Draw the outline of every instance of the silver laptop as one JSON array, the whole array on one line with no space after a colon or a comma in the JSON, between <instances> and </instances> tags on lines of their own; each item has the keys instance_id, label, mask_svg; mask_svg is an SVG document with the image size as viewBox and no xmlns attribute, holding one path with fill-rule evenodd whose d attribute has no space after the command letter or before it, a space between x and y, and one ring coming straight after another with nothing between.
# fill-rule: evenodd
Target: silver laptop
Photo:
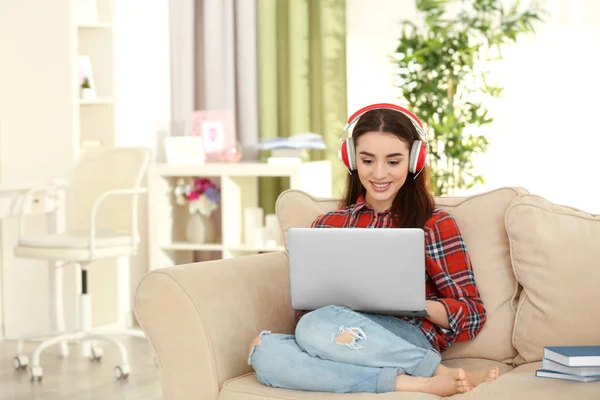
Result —
<instances>
[{"instance_id":1,"label":"silver laptop","mask_svg":"<svg viewBox=\"0 0 600 400\"><path fill-rule=\"evenodd\" d=\"M427 316L426 307L424 230L415 228L289 228L288 233L289 265L290 270L291 300L293 309L307 311L330 305L342 306L357 311L398 316L417 317Z\"/></svg>"}]
</instances>

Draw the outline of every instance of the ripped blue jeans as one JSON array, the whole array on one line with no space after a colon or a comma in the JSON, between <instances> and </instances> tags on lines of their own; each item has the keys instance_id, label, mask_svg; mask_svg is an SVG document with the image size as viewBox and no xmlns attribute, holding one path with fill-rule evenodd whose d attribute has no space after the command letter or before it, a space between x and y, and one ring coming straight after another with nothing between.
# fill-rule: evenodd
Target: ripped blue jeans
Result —
<instances>
[{"instance_id":1,"label":"ripped blue jeans","mask_svg":"<svg viewBox=\"0 0 600 400\"><path fill-rule=\"evenodd\" d=\"M415 376L430 377L441 363L441 356L431 345L419 328L404 320L389 316L361 313L339 306L327 306L304 315L296 327L295 335L273 334L267 331L260 332L261 344L252 348L248 360L256 372L258 381L268 386L299 390L344 393L358 392L381 393L394 391L397 374L405 374ZM338 334L351 333L351 340L336 340Z\"/></svg>"}]
</instances>

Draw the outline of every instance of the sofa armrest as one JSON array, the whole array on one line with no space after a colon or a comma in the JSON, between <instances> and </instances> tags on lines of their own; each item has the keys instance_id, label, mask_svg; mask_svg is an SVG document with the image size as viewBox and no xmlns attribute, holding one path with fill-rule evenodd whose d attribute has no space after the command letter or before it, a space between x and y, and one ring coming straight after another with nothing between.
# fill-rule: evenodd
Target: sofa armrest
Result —
<instances>
[{"instance_id":1,"label":"sofa armrest","mask_svg":"<svg viewBox=\"0 0 600 400\"><path fill-rule=\"evenodd\" d=\"M251 372L253 368L247 364L250 341L262 330L269 330L275 333L293 333L295 326L295 317L290 298L288 258L284 251L162 268L152 271L143 278L135 293L135 314L153 349L160 367L163 399L216 399L223 384L226 380Z\"/></svg>"}]
</instances>

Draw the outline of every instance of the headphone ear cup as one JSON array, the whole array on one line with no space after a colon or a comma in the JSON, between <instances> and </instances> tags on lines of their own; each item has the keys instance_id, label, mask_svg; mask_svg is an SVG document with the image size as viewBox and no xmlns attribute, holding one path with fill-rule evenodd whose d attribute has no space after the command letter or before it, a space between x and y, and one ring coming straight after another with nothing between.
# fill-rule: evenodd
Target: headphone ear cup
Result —
<instances>
[{"instance_id":1,"label":"headphone ear cup","mask_svg":"<svg viewBox=\"0 0 600 400\"><path fill-rule=\"evenodd\" d=\"M352 161L350 157L350 153L349 151L348 144L353 145L348 140L344 140L342 143L338 152L338 155L340 159L350 174L352 172L352 168L351 166Z\"/></svg>"},{"instance_id":2,"label":"headphone ear cup","mask_svg":"<svg viewBox=\"0 0 600 400\"><path fill-rule=\"evenodd\" d=\"M347 155L349 163L350 169L351 171L356 170L357 167L356 162L356 155L354 145L354 141L352 137L350 137L346 139L346 141Z\"/></svg>"},{"instance_id":3,"label":"headphone ear cup","mask_svg":"<svg viewBox=\"0 0 600 400\"><path fill-rule=\"evenodd\" d=\"M424 149L421 140L415 140L412 145L409 158L409 172L414 173L419 172L423 165L423 162L419 162L424 158Z\"/></svg>"}]
</instances>

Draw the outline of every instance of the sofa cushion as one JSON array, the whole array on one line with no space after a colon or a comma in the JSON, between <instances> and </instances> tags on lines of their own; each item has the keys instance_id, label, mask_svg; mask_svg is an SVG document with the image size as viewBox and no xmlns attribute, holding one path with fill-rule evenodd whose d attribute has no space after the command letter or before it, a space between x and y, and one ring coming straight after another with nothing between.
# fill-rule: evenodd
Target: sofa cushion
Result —
<instances>
[{"instance_id":1,"label":"sofa cushion","mask_svg":"<svg viewBox=\"0 0 600 400\"><path fill-rule=\"evenodd\" d=\"M544 346L557 345L586 345L598 344L600 328L600 292L597 287L600 280L600 215L593 215L573 208L555 204L539 196L529 194L517 197L507 211L506 223L514 272L523 289L520 295L515 321L513 343L519 354L514 361L515 365L542 359Z\"/></svg>"},{"instance_id":2,"label":"sofa cushion","mask_svg":"<svg viewBox=\"0 0 600 400\"><path fill-rule=\"evenodd\" d=\"M502 188L480 194L466 197L450 197L436 198L437 206L449 212L454 216L464 237L472 262L475 276L487 313L488 319L484 328L475 340L455 344L443 354L444 359L467 357L482 358L506 362L510 362L517 354L511 342L514 319L514 310L513 303L517 293L517 286L510 263L508 240L504 226L504 218L506 210L513 199L518 195L527 191L520 188ZM287 230L292 227L310 227L314 219L320 214L336 209L339 205L339 199L315 198L301 191L289 190L282 193L277 200L276 211L285 241L287 237Z\"/></svg>"},{"instance_id":3,"label":"sofa cushion","mask_svg":"<svg viewBox=\"0 0 600 400\"><path fill-rule=\"evenodd\" d=\"M255 373L251 373L243 376L232 379L224 383L224 384L218 400L267 399L309 399L314 398L337 399L372 398L381 399L441 399L441 397L420 393L390 393L373 395L371 394L340 394L316 392L307 392L268 387L257 381ZM506 364L494 361L482 359L456 359L444 361L443 364L452 368L462 368L466 370L495 367L499 367L501 375L510 372L513 368Z\"/></svg>"},{"instance_id":4,"label":"sofa cushion","mask_svg":"<svg viewBox=\"0 0 600 400\"><path fill-rule=\"evenodd\" d=\"M541 362L535 362L519 366L510 372L500 376L496 381L479 385L469 392L455 397L461 400L477 400L481 399L492 400L528 400L533 399L556 400L574 399L583 400L590 400L600 398L600 382L596 382L584 383L544 378L539 378L535 376L535 370L541 368Z\"/></svg>"},{"instance_id":5,"label":"sofa cushion","mask_svg":"<svg viewBox=\"0 0 600 400\"><path fill-rule=\"evenodd\" d=\"M472 264L475 278L486 310L487 318L485 326L476 338L470 341L453 344L443 355L444 359L469 357L483 358L510 363L517 353L512 344L512 329L514 321L515 300L518 293L518 286L512 271L507 235L504 226L505 213L512 200L519 195L527 191L522 188L501 188L475 195L458 198L436 198L436 205L453 215L463 236Z\"/></svg>"},{"instance_id":6,"label":"sofa cushion","mask_svg":"<svg viewBox=\"0 0 600 400\"><path fill-rule=\"evenodd\" d=\"M280 194L276 202L276 214L282 231L284 244L287 249L287 232L289 228L310 227L315 218L322 214L339 208L340 203L340 199L314 197L305 192L294 189L289 189Z\"/></svg>"},{"instance_id":7,"label":"sofa cushion","mask_svg":"<svg viewBox=\"0 0 600 400\"><path fill-rule=\"evenodd\" d=\"M251 373L230 380L225 382L219 396L219 400L249 400L298 399L325 399L330 400L341 399L388 399L401 400L405 399L426 400L439 400L443 398L435 395L422 393L406 392L402 393L394 392L381 394L361 393L354 393L346 394L315 392L301 391L276 388L264 385L257 381L255 373Z\"/></svg>"},{"instance_id":8,"label":"sofa cushion","mask_svg":"<svg viewBox=\"0 0 600 400\"><path fill-rule=\"evenodd\" d=\"M511 365L501 362L478 358L459 358L455 359L443 360L442 363L444 365L451 368L461 368L467 371L478 370L487 368L498 367L500 375L508 373L514 369Z\"/></svg>"}]
</instances>

